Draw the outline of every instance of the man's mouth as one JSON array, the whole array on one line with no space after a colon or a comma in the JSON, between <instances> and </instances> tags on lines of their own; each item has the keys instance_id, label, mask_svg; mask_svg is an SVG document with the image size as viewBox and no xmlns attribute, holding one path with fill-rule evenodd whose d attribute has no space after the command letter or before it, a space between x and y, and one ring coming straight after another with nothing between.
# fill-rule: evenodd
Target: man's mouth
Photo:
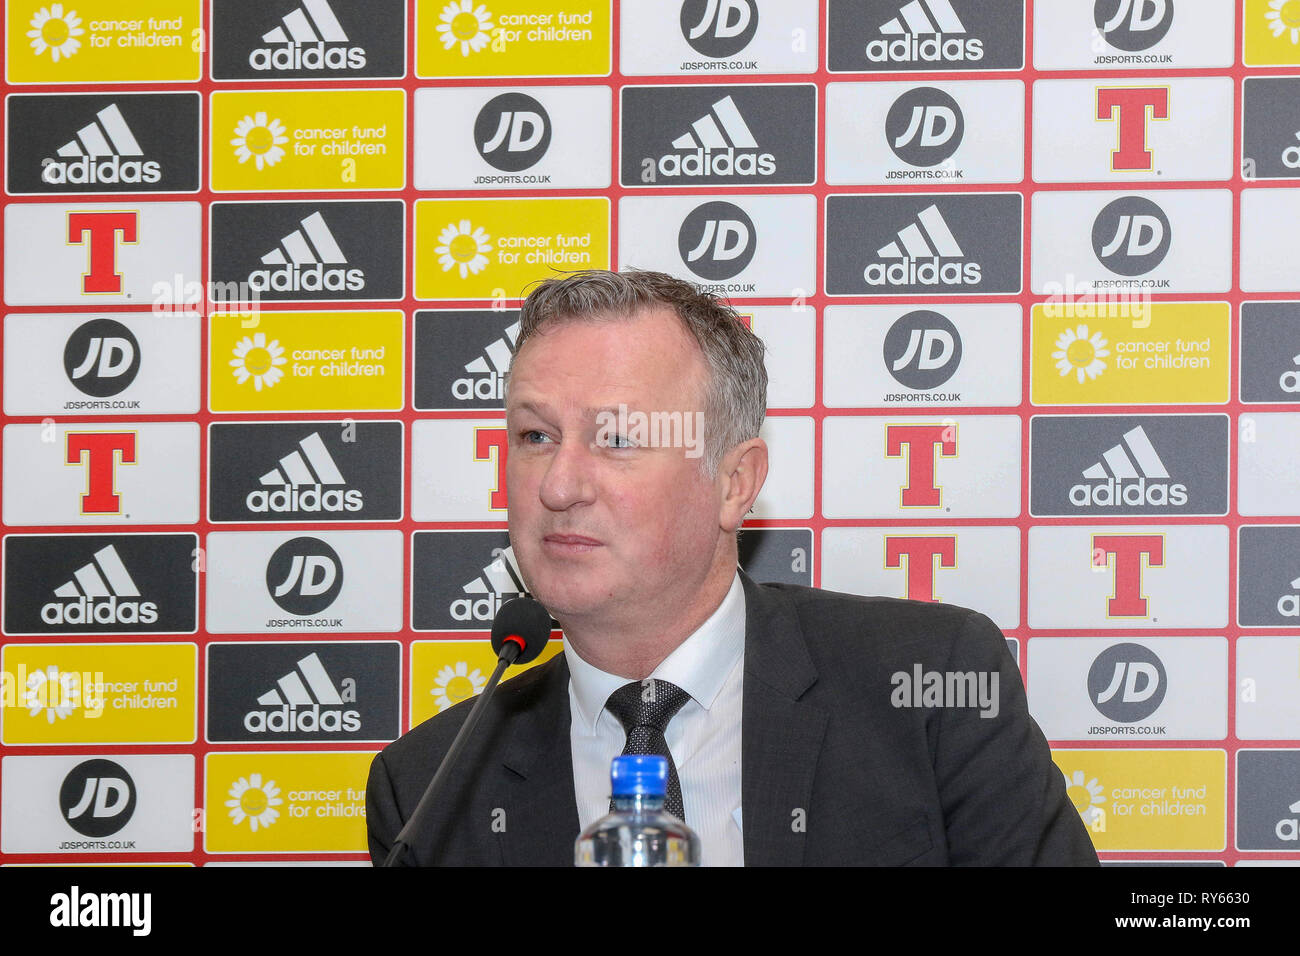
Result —
<instances>
[{"instance_id":1,"label":"man's mouth","mask_svg":"<svg viewBox=\"0 0 1300 956\"><path fill-rule=\"evenodd\" d=\"M561 549L580 550L601 546L602 542L586 536L571 534L548 534L543 539L544 544Z\"/></svg>"}]
</instances>

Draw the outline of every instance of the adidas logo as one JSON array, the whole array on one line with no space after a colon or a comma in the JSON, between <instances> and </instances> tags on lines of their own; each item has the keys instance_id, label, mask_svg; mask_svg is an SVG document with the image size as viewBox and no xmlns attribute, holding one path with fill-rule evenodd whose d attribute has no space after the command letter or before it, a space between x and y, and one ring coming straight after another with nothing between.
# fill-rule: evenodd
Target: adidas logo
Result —
<instances>
[{"instance_id":1,"label":"adidas logo","mask_svg":"<svg viewBox=\"0 0 1300 956\"><path fill-rule=\"evenodd\" d=\"M362 291L366 285L364 272L357 268L345 269L348 261L321 214L319 210L300 221L300 228L281 238L279 246L261 257L262 264L278 268L252 270L247 280L250 287L259 292L275 291L279 292Z\"/></svg>"},{"instance_id":2,"label":"adidas logo","mask_svg":"<svg viewBox=\"0 0 1300 956\"><path fill-rule=\"evenodd\" d=\"M1295 618L1300 617L1300 578L1296 578L1289 583L1293 593L1283 594L1277 602L1278 613L1283 616Z\"/></svg>"},{"instance_id":3,"label":"adidas logo","mask_svg":"<svg viewBox=\"0 0 1300 956\"><path fill-rule=\"evenodd\" d=\"M977 284L983 279L979 262L942 261L963 258L964 254L936 205L932 204L919 213L916 221L898 232L895 240L877 250L877 256L888 262L870 262L864 271L865 281L871 285L900 285L956 286Z\"/></svg>"},{"instance_id":4,"label":"adidas logo","mask_svg":"<svg viewBox=\"0 0 1300 956\"><path fill-rule=\"evenodd\" d=\"M452 396L460 401L483 400L503 400L505 375L514 352L520 328L519 322L515 322L505 329L503 335L484 349L484 355L466 364L465 369L472 377L456 378L452 383Z\"/></svg>"},{"instance_id":5,"label":"adidas logo","mask_svg":"<svg viewBox=\"0 0 1300 956\"><path fill-rule=\"evenodd\" d=\"M1168 506L1178 507L1186 504L1188 497L1186 484L1169 482L1170 475L1143 428L1138 426L1125 433L1122 441L1104 452L1101 460L1081 473L1090 482L1072 485L1068 499L1077 507Z\"/></svg>"},{"instance_id":6,"label":"adidas logo","mask_svg":"<svg viewBox=\"0 0 1300 956\"><path fill-rule=\"evenodd\" d=\"M328 512L359 512L365 503L360 489L324 488L331 485L347 485L317 431L297 443L299 448L279 460L279 466L261 476L259 482L263 487L248 494L245 502L248 509L255 513Z\"/></svg>"},{"instance_id":7,"label":"adidas logo","mask_svg":"<svg viewBox=\"0 0 1300 956\"><path fill-rule=\"evenodd\" d=\"M302 0L301 6L282 18L281 24L263 35L261 41L269 46L253 48L249 55L249 64L254 69L263 71L284 70L360 70L366 66L366 51L363 47L338 45L348 43L348 38L327 0Z\"/></svg>"},{"instance_id":8,"label":"adidas logo","mask_svg":"<svg viewBox=\"0 0 1300 956\"><path fill-rule=\"evenodd\" d=\"M504 602L527 593L511 546L498 551L493 561L484 568L480 576L464 585L462 589L469 597L454 600L450 607L450 616L457 621L492 621Z\"/></svg>"},{"instance_id":9,"label":"adidas logo","mask_svg":"<svg viewBox=\"0 0 1300 956\"><path fill-rule=\"evenodd\" d=\"M144 153L116 104L111 104L96 113L96 120L78 130L75 137L56 151L59 158L48 157L42 161L41 180L51 184L154 184L160 181L162 173L159 162L133 158L143 157Z\"/></svg>"},{"instance_id":10,"label":"adidas logo","mask_svg":"<svg viewBox=\"0 0 1300 956\"><path fill-rule=\"evenodd\" d=\"M668 177L720 175L769 176L777 172L774 154L759 151L759 146L731 96L729 95L713 104L709 113L692 123L691 130L671 142L673 152L660 157L657 162L658 173ZM642 165L653 164L653 160L647 156Z\"/></svg>"},{"instance_id":11,"label":"adidas logo","mask_svg":"<svg viewBox=\"0 0 1300 956\"><path fill-rule=\"evenodd\" d=\"M360 729L361 722L358 710L322 709L336 708L356 700L355 678L345 678L336 686L325 669L317 654L313 652L297 662L296 668L277 680L276 687L257 698L260 709L252 709L245 714L243 722L245 729L253 733L326 732L354 732Z\"/></svg>"},{"instance_id":12,"label":"adidas logo","mask_svg":"<svg viewBox=\"0 0 1300 956\"><path fill-rule=\"evenodd\" d=\"M48 602L41 609L41 618L48 625L126 624L154 624L158 617L158 608L155 602L135 600L142 596L112 544L94 552L93 560L74 572L73 579L54 589L54 595L61 600Z\"/></svg>"},{"instance_id":13,"label":"adidas logo","mask_svg":"<svg viewBox=\"0 0 1300 956\"><path fill-rule=\"evenodd\" d=\"M883 37L869 42L866 47L866 57L874 63L896 63L964 61L977 61L983 58L984 52L982 40L975 38L964 39L959 35L968 32L949 0L910 0L902 5L897 16L889 20L878 28Z\"/></svg>"}]
</instances>

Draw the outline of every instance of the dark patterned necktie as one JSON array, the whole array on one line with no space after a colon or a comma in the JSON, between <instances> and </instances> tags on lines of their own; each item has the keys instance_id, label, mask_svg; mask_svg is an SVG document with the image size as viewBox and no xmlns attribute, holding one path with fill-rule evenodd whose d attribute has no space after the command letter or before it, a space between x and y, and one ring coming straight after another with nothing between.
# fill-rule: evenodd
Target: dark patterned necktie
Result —
<instances>
[{"instance_id":1,"label":"dark patterned necktie","mask_svg":"<svg viewBox=\"0 0 1300 956\"><path fill-rule=\"evenodd\" d=\"M627 737L622 754L644 754L664 756L668 762L668 779L663 810L684 821L684 810L677 771L666 741L665 733L668 723L690 698L689 694L670 682L653 678L642 682L632 682L616 690L608 699L606 707L623 724ZM610 810L615 810L611 799Z\"/></svg>"}]
</instances>

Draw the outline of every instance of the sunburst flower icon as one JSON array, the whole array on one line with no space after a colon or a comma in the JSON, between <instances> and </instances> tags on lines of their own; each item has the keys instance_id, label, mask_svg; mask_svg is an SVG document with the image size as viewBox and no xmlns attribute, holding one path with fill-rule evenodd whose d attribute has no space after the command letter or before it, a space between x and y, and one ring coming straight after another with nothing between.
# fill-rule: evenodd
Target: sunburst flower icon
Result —
<instances>
[{"instance_id":1,"label":"sunburst flower icon","mask_svg":"<svg viewBox=\"0 0 1300 956\"><path fill-rule=\"evenodd\" d=\"M247 778L241 777L233 784L228 792L230 798L225 802L233 823L237 826L248 820L252 832L257 832L259 826L265 829L277 821L280 811L274 808L283 803L279 790L274 781L263 782L260 774L254 773Z\"/></svg>"},{"instance_id":2,"label":"sunburst flower icon","mask_svg":"<svg viewBox=\"0 0 1300 956\"><path fill-rule=\"evenodd\" d=\"M43 7L35 14L29 23L30 29L26 34L31 41L30 45L38 56L50 50L52 62L72 56L80 49L81 41L76 38L85 34L80 21L75 10L64 11L63 4L57 3L47 8Z\"/></svg>"},{"instance_id":3,"label":"sunburst flower icon","mask_svg":"<svg viewBox=\"0 0 1300 956\"><path fill-rule=\"evenodd\" d=\"M268 343L265 333L258 332L251 338L246 336L237 343L233 350L234 357L229 361L233 374L240 386L252 379L255 391L261 391L263 387L273 387L285 376L280 367L288 363L283 348L275 338Z\"/></svg>"},{"instance_id":4,"label":"sunburst flower icon","mask_svg":"<svg viewBox=\"0 0 1300 956\"><path fill-rule=\"evenodd\" d=\"M235 128L235 136L230 142L240 163L245 163L251 158L255 160L256 168L260 171L266 166L274 166L286 155L283 146L289 142L284 125L277 119L268 119L267 113L259 111L253 116L244 116Z\"/></svg>"},{"instance_id":5,"label":"sunburst flower icon","mask_svg":"<svg viewBox=\"0 0 1300 956\"><path fill-rule=\"evenodd\" d=\"M1300 45L1300 0L1271 0L1265 13L1265 20L1274 37L1279 38L1287 34L1292 45Z\"/></svg>"},{"instance_id":6,"label":"sunburst flower icon","mask_svg":"<svg viewBox=\"0 0 1300 956\"><path fill-rule=\"evenodd\" d=\"M486 685L486 679L478 668L470 669L466 661L458 661L454 666L448 665L442 668L435 679L434 689L430 692L434 697L439 712L482 692Z\"/></svg>"},{"instance_id":7,"label":"sunburst flower icon","mask_svg":"<svg viewBox=\"0 0 1300 956\"><path fill-rule=\"evenodd\" d=\"M66 719L71 713L75 705L65 693L61 674L57 666L51 665L43 671L37 670L30 674L27 681L24 702L30 717L36 717L44 710L47 722L52 724L57 720Z\"/></svg>"},{"instance_id":8,"label":"sunburst flower icon","mask_svg":"<svg viewBox=\"0 0 1300 956\"><path fill-rule=\"evenodd\" d=\"M1106 802L1103 788L1095 778L1087 779L1083 770L1076 770L1071 777L1062 771L1066 785L1068 798L1080 814L1084 824L1090 826L1099 818L1104 818L1105 811L1100 805Z\"/></svg>"},{"instance_id":9,"label":"sunburst flower icon","mask_svg":"<svg viewBox=\"0 0 1300 956\"><path fill-rule=\"evenodd\" d=\"M492 251L490 235L480 227L474 227L469 220L462 220L458 223L448 224L440 233L438 239L439 245L434 249L444 273L458 267L461 278L481 272L488 264L487 254Z\"/></svg>"},{"instance_id":10,"label":"sunburst flower icon","mask_svg":"<svg viewBox=\"0 0 1300 956\"><path fill-rule=\"evenodd\" d=\"M474 7L473 0L461 0L447 4L442 11L436 30L445 49L449 51L459 44L461 56L466 57L472 52L478 52L488 45L493 27L492 15L485 5Z\"/></svg>"},{"instance_id":11,"label":"sunburst flower icon","mask_svg":"<svg viewBox=\"0 0 1300 956\"><path fill-rule=\"evenodd\" d=\"M1107 364L1102 359L1109 356L1108 341L1098 331L1090 336L1086 325L1080 325L1074 329L1066 328L1055 341L1056 349L1050 356L1056 360L1056 367L1062 377L1074 371L1080 384L1089 379L1095 379L1106 370Z\"/></svg>"}]
</instances>

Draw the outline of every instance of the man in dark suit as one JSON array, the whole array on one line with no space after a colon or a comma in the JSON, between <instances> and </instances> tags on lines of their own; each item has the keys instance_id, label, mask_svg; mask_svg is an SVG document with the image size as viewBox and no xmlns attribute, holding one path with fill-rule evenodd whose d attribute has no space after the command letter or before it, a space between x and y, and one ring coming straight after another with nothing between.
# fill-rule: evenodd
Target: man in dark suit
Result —
<instances>
[{"instance_id":1,"label":"man in dark suit","mask_svg":"<svg viewBox=\"0 0 1300 956\"><path fill-rule=\"evenodd\" d=\"M737 570L737 533L767 477L768 447L758 435L767 401L761 342L714 298L663 274L592 272L546 281L526 300L507 395L509 522L512 548L529 588L565 629L565 653L502 685L456 768L456 781L412 845L406 864L570 864L579 830L606 811L608 761L621 750L664 753L672 764L668 804L700 834L705 864L1095 864L1097 858L1040 731L1029 716L1019 674L997 629L986 617L961 608L754 583ZM371 857L382 862L468 712L466 702L418 726L375 758L367 789Z\"/></svg>"}]
</instances>

